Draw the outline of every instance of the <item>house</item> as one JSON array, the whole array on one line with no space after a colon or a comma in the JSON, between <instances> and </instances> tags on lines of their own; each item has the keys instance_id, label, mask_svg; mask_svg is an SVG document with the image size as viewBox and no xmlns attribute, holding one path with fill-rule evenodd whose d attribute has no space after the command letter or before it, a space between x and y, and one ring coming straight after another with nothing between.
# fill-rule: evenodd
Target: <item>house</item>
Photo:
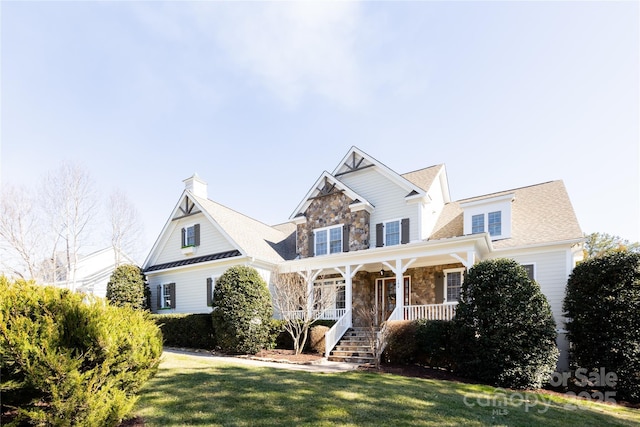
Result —
<instances>
[{"instance_id":1,"label":"house","mask_svg":"<svg viewBox=\"0 0 640 427\"><path fill-rule=\"evenodd\" d=\"M70 271L75 270L75 282L70 279L66 280L66 269L58 274L62 276L52 285L59 287L66 288L104 298L106 295L106 288L112 274L119 265L126 264L136 264L136 262L120 251L111 246L86 255L79 255L76 265L71 267Z\"/></svg>"},{"instance_id":2,"label":"house","mask_svg":"<svg viewBox=\"0 0 640 427\"><path fill-rule=\"evenodd\" d=\"M210 313L215 280L230 266L241 264L254 266L268 283L275 267L302 274L310 287L334 289L334 305L322 315L338 321L326 335L327 355L349 327L363 325L360 307L375 307L376 321L428 318L451 319L454 315L465 271L481 260L506 257L518 261L540 285L551 305L558 328L558 345L561 351L560 369L567 369L567 344L561 307L568 275L582 256L583 235L562 181L553 181L456 201L451 201L445 165L436 165L401 175L356 147L352 147L331 172L323 172L294 209L287 222L272 227L208 199L206 183L196 175L185 180L185 188L143 266L151 287L153 311L163 313Z\"/></svg>"}]
</instances>

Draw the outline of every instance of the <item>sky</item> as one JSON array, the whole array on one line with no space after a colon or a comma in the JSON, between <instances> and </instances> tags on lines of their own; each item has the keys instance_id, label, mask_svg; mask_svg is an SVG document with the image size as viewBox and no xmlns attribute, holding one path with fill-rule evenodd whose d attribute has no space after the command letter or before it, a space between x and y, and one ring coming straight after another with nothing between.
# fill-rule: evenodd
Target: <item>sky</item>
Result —
<instances>
[{"instance_id":1,"label":"sky","mask_svg":"<svg viewBox=\"0 0 640 427\"><path fill-rule=\"evenodd\" d=\"M106 199L114 189L123 190L137 208L145 228L141 262L168 219L183 190L183 180L196 173L208 183L209 198L271 225L285 221L324 170L332 171L354 145L400 174L440 163L446 164L452 200L563 179L584 233L607 232L640 242L640 13L638 1L346 2L238 2L0 1L0 183L34 188L45 173L68 161L80 165L90 172L97 190Z\"/></svg>"}]
</instances>

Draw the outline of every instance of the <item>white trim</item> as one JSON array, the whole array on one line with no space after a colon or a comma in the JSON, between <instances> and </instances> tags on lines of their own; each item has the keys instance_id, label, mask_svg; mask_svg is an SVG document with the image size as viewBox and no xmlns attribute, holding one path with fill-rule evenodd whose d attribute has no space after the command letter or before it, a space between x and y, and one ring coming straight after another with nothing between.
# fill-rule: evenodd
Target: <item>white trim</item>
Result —
<instances>
[{"instance_id":1,"label":"white trim","mask_svg":"<svg viewBox=\"0 0 640 427\"><path fill-rule=\"evenodd\" d=\"M343 157L332 173L333 177L341 172L340 171L345 165L354 152L358 155L366 160L369 164L373 164L376 169L393 182L397 184L402 188L406 190L408 194L414 191L423 197L426 193L426 191L415 185L411 182L386 166L382 163L354 146L352 146L348 153ZM417 197L413 195L409 197Z\"/></svg>"},{"instance_id":2,"label":"white trim","mask_svg":"<svg viewBox=\"0 0 640 427\"><path fill-rule=\"evenodd\" d=\"M344 243L344 224L338 224L334 225L313 229L314 237L314 257L319 256L323 256L341 253L343 253ZM340 251L332 253L330 249L331 247L331 240L330 235L332 229L337 229L340 228ZM326 241L327 252L323 254L317 254L316 250L317 248L317 233L326 231L327 240Z\"/></svg>"},{"instance_id":3,"label":"white trim","mask_svg":"<svg viewBox=\"0 0 640 427\"><path fill-rule=\"evenodd\" d=\"M460 202L460 207L464 209L466 208L484 205L486 204L490 204L508 201L512 202L515 198L515 193L510 193L508 194L499 196L483 198L479 200L475 200L467 202Z\"/></svg>"},{"instance_id":4,"label":"white trim","mask_svg":"<svg viewBox=\"0 0 640 427\"><path fill-rule=\"evenodd\" d=\"M390 219L392 220L382 221L383 227L383 245L384 247L391 246L398 246L402 244L402 219ZM389 245L387 243L387 223L397 222L398 224L398 242L397 244Z\"/></svg>"},{"instance_id":5,"label":"white trim","mask_svg":"<svg viewBox=\"0 0 640 427\"><path fill-rule=\"evenodd\" d=\"M458 301L448 301L447 295L448 293L448 282L447 278L448 274L453 273L460 273L461 277L461 283L460 281L461 288L464 281L464 273L466 269L463 267L457 267L459 268L443 269L444 276L443 287L443 303L454 302Z\"/></svg>"},{"instance_id":6,"label":"white trim","mask_svg":"<svg viewBox=\"0 0 640 427\"><path fill-rule=\"evenodd\" d=\"M525 267L526 266L532 266L533 268L533 278L531 278L535 281L537 281L537 267L536 262L524 262L526 263L521 263L521 266Z\"/></svg>"},{"instance_id":7,"label":"white trim","mask_svg":"<svg viewBox=\"0 0 640 427\"><path fill-rule=\"evenodd\" d=\"M304 213L310 204L312 200L313 195L318 191L318 187L322 184L325 179L330 181L348 197L353 201L358 200L365 206L365 208L373 210L373 206L363 197L354 191L349 187L327 171L324 171L316 181L296 208L289 217L290 220L295 219L300 213Z\"/></svg>"}]
</instances>

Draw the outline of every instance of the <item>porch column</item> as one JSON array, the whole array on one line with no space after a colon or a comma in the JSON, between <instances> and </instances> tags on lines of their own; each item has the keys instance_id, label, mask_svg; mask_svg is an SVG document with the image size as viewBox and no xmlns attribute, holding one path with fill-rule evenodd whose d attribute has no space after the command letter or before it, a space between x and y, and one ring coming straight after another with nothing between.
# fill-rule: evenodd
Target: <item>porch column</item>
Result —
<instances>
[{"instance_id":1,"label":"porch column","mask_svg":"<svg viewBox=\"0 0 640 427\"><path fill-rule=\"evenodd\" d=\"M387 262L382 262L395 274L396 280L396 308L395 310L396 316L391 320L404 320L404 282L403 275L412 263L413 264L416 260L416 258L408 260L403 266L403 259L396 259L395 267Z\"/></svg>"},{"instance_id":2,"label":"porch column","mask_svg":"<svg viewBox=\"0 0 640 427\"><path fill-rule=\"evenodd\" d=\"M475 263L475 252L473 251L467 251L467 258L465 259L455 253L450 254L450 255L461 263L463 264L463 265L467 270L471 268Z\"/></svg>"},{"instance_id":3,"label":"porch column","mask_svg":"<svg viewBox=\"0 0 640 427\"><path fill-rule=\"evenodd\" d=\"M353 291L352 293L352 280L355 275L363 266L363 263L354 268L350 265L346 265L343 270L337 267L334 269L339 272L345 281L345 310L348 315L347 321L350 327L353 323L352 300Z\"/></svg>"},{"instance_id":4,"label":"porch column","mask_svg":"<svg viewBox=\"0 0 640 427\"><path fill-rule=\"evenodd\" d=\"M308 270L304 272L297 272L306 282L307 286L307 314L310 319L313 313L313 306L315 297L313 288L314 282L322 270L323 269L317 270Z\"/></svg>"}]
</instances>

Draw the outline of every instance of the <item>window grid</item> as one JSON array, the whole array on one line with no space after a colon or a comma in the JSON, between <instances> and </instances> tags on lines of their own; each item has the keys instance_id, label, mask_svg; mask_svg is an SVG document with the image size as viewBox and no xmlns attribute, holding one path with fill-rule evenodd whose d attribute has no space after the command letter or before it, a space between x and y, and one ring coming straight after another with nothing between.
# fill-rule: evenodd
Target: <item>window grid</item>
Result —
<instances>
[{"instance_id":1,"label":"window grid","mask_svg":"<svg viewBox=\"0 0 640 427\"><path fill-rule=\"evenodd\" d=\"M472 234L480 233L484 232L484 214L479 214L477 215L473 215L472 218Z\"/></svg>"},{"instance_id":2,"label":"window grid","mask_svg":"<svg viewBox=\"0 0 640 427\"><path fill-rule=\"evenodd\" d=\"M324 230L316 232L315 239L315 254L318 255L323 255L327 254L327 234L326 230Z\"/></svg>"},{"instance_id":3,"label":"window grid","mask_svg":"<svg viewBox=\"0 0 640 427\"><path fill-rule=\"evenodd\" d=\"M493 212L488 213L488 230L490 235L495 236L501 235L501 211Z\"/></svg>"},{"instance_id":4,"label":"window grid","mask_svg":"<svg viewBox=\"0 0 640 427\"><path fill-rule=\"evenodd\" d=\"M338 253L342 251L342 227L337 227L329 230L330 236L330 253Z\"/></svg>"},{"instance_id":5,"label":"window grid","mask_svg":"<svg viewBox=\"0 0 640 427\"><path fill-rule=\"evenodd\" d=\"M385 223L385 246L397 245L400 244L400 221L392 221Z\"/></svg>"},{"instance_id":6,"label":"window grid","mask_svg":"<svg viewBox=\"0 0 640 427\"><path fill-rule=\"evenodd\" d=\"M462 272L458 271L456 272L450 272L446 274L447 282L447 302L459 301L461 293L462 277Z\"/></svg>"}]
</instances>

